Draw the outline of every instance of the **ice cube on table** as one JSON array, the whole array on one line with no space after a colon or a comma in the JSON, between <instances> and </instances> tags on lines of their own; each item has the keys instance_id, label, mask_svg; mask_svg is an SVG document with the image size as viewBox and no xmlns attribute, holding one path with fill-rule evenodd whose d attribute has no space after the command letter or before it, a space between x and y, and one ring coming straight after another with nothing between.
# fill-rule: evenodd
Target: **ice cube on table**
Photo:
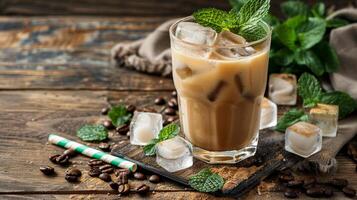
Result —
<instances>
[{"instance_id":1,"label":"ice cube on table","mask_svg":"<svg viewBox=\"0 0 357 200\"><path fill-rule=\"evenodd\" d=\"M317 106L311 109L310 112L310 118L313 123L318 126L319 126L322 131L322 135L326 137L336 137L338 126L338 113L339 109L338 106L334 105L322 104L317 104Z\"/></svg>"},{"instance_id":2,"label":"ice cube on table","mask_svg":"<svg viewBox=\"0 0 357 200\"><path fill-rule=\"evenodd\" d=\"M322 133L321 129L317 126L310 123L304 122L299 122L287 128L285 134L285 150L298 155L302 157L306 158L320 151L322 146Z\"/></svg>"},{"instance_id":3,"label":"ice cube on table","mask_svg":"<svg viewBox=\"0 0 357 200\"><path fill-rule=\"evenodd\" d=\"M174 138L166 140L157 144L156 147L156 160L157 164L164 168L166 170L170 172L174 172L191 167L193 164L192 147L186 140L179 136L174 137Z\"/></svg>"},{"instance_id":4,"label":"ice cube on table","mask_svg":"<svg viewBox=\"0 0 357 200\"><path fill-rule=\"evenodd\" d=\"M235 59L246 56L250 56L256 52L254 48L252 47L244 47L240 46L240 47L237 45L246 45L247 43L245 39L241 36L235 34L229 31L221 31L223 32L219 33L215 42L215 46L218 46L212 54L212 57L222 59Z\"/></svg>"},{"instance_id":5,"label":"ice cube on table","mask_svg":"<svg viewBox=\"0 0 357 200\"><path fill-rule=\"evenodd\" d=\"M275 103L264 97L262 100L261 105L261 110L260 125L260 129L263 129L276 126L277 122L277 106Z\"/></svg>"},{"instance_id":6,"label":"ice cube on table","mask_svg":"<svg viewBox=\"0 0 357 200\"><path fill-rule=\"evenodd\" d=\"M162 115L157 113L143 112L135 112L130 125L130 143L134 145L144 145L148 144L151 140L157 137L159 133L162 128L163 120Z\"/></svg>"},{"instance_id":7,"label":"ice cube on table","mask_svg":"<svg viewBox=\"0 0 357 200\"><path fill-rule=\"evenodd\" d=\"M269 99L270 99L274 102L279 105L295 105L297 100L297 85L296 76L292 74L287 74L283 73L281 74L271 74L269 77Z\"/></svg>"},{"instance_id":8,"label":"ice cube on table","mask_svg":"<svg viewBox=\"0 0 357 200\"><path fill-rule=\"evenodd\" d=\"M217 33L212 28L201 26L200 24L192 22L180 22L177 26L175 33L175 36L180 39L187 42L199 45L212 45L214 42L216 38Z\"/></svg>"}]
</instances>

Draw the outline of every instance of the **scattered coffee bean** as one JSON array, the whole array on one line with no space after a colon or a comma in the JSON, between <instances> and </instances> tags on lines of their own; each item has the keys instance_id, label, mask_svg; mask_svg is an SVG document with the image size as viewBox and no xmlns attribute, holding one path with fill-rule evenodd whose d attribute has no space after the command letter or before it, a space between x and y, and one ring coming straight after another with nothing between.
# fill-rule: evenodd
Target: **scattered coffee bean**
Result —
<instances>
[{"instance_id":1,"label":"scattered coffee bean","mask_svg":"<svg viewBox=\"0 0 357 200\"><path fill-rule=\"evenodd\" d=\"M91 168L88 173L91 177L97 177L101 174L101 170L98 169L100 168Z\"/></svg>"},{"instance_id":2,"label":"scattered coffee bean","mask_svg":"<svg viewBox=\"0 0 357 200\"><path fill-rule=\"evenodd\" d=\"M178 109L178 104L176 98L171 98L173 99L170 99L168 103L168 107L175 109Z\"/></svg>"},{"instance_id":3,"label":"scattered coffee bean","mask_svg":"<svg viewBox=\"0 0 357 200\"><path fill-rule=\"evenodd\" d=\"M49 160L53 163L57 164L57 160L56 162L57 157L61 156L58 154L54 155L49 156Z\"/></svg>"},{"instance_id":4,"label":"scattered coffee bean","mask_svg":"<svg viewBox=\"0 0 357 200\"><path fill-rule=\"evenodd\" d=\"M135 106L130 104L131 105L127 105L126 108L129 113L135 113L133 112L137 109L136 108Z\"/></svg>"},{"instance_id":5,"label":"scattered coffee bean","mask_svg":"<svg viewBox=\"0 0 357 200\"><path fill-rule=\"evenodd\" d=\"M102 143L99 144L98 147L100 149L103 151L107 152L110 151L110 145L107 143L102 142Z\"/></svg>"},{"instance_id":6,"label":"scattered coffee bean","mask_svg":"<svg viewBox=\"0 0 357 200\"><path fill-rule=\"evenodd\" d=\"M120 134L121 135L126 135L129 130L129 125L125 124L125 125L120 126L116 128L116 132Z\"/></svg>"},{"instance_id":7,"label":"scattered coffee bean","mask_svg":"<svg viewBox=\"0 0 357 200\"><path fill-rule=\"evenodd\" d=\"M107 115L110 110L110 108L108 107L106 107L102 109L101 112L102 115Z\"/></svg>"},{"instance_id":8,"label":"scattered coffee bean","mask_svg":"<svg viewBox=\"0 0 357 200\"><path fill-rule=\"evenodd\" d=\"M108 183L110 187L114 190L118 190L119 186L119 184L115 182L111 181Z\"/></svg>"},{"instance_id":9,"label":"scattered coffee bean","mask_svg":"<svg viewBox=\"0 0 357 200\"><path fill-rule=\"evenodd\" d=\"M128 183L128 176L125 172L121 172L118 177L118 182L122 184Z\"/></svg>"},{"instance_id":10,"label":"scattered coffee bean","mask_svg":"<svg viewBox=\"0 0 357 200\"><path fill-rule=\"evenodd\" d=\"M313 187L315 185L316 181L317 180L313 177L308 178L304 179L303 184L303 188L307 189Z\"/></svg>"},{"instance_id":11,"label":"scattered coffee bean","mask_svg":"<svg viewBox=\"0 0 357 200\"><path fill-rule=\"evenodd\" d=\"M150 187L144 184L141 185L136 188L136 190L137 192L142 195L146 194L150 191Z\"/></svg>"},{"instance_id":12,"label":"scattered coffee bean","mask_svg":"<svg viewBox=\"0 0 357 200\"><path fill-rule=\"evenodd\" d=\"M289 190L287 190L284 192L284 196L287 198L297 198L298 196L297 192L293 190L288 189Z\"/></svg>"},{"instance_id":13,"label":"scattered coffee bean","mask_svg":"<svg viewBox=\"0 0 357 200\"><path fill-rule=\"evenodd\" d=\"M129 177L131 173L130 170L126 169L117 169L115 170L115 174L118 178L122 172L123 173L128 177Z\"/></svg>"},{"instance_id":14,"label":"scattered coffee bean","mask_svg":"<svg viewBox=\"0 0 357 200\"><path fill-rule=\"evenodd\" d=\"M279 180L283 182L288 182L294 180L294 177L290 175L279 175Z\"/></svg>"},{"instance_id":15,"label":"scattered coffee bean","mask_svg":"<svg viewBox=\"0 0 357 200\"><path fill-rule=\"evenodd\" d=\"M90 160L89 160L87 164L92 167L97 166L99 166L105 164L105 162L101 160L92 159Z\"/></svg>"},{"instance_id":16,"label":"scattered coffee bean","mask_svg":"<svg viewBox=\"0 0 357 200\"><path fill-rule=\"evenodd\" d=\"M68 156L69 157L73 157L77 155L77 151L76 153L73 149L68 149L64 151L63 154Z\"/></svg>"},{"instance_id":17,"label":"scattered coffee bean","mask_svg":"<svg viewBox=\"0 0 357 200\"><path fill-rule=\"evenodd\" d=\"M324 186L314 186L316 187L312 187L306 190L306 195L307 195L311 197L329 197L333 196L333 193L332 189Z\"/></svg>"},{"instance_id":18,"label":"scattered coffee bean","mask_svg":"<svg viewBox=\"0 0 357 200\"><path fill-rule=\"evenodd\" d=\"M80 177L82 174L80 170L76 168L72 167L72 168L67 169L65 172L66 175L71 176L75 176Z\"/></svg>"},{"instance_id":19,"label":"scattered coffee bean","mask_svg":"<svg viewBox=\"0 0 357 200\"><path fill-rule=\"evenodd\" d=\"M146 178L146 177L143 173L137 172L136 171L133 175L135 179L141 180L145 180Z\"/></svg>"},{"instance_id":20,"label":"scattered coffee bean","mask_svg":"<svg viewBox=\"0 0 357 200\"><path fill-rule=\"evenodd\" d=\"M98 168L102 171L110 168L114 168L109 164L105 164L101 166Z\"/></svg>"},{"instance_id":21,"label":"scattered coffee bean","mask_svg":"<svg viewBox=\"0 0 357 200\"><path fill-rule=\"evenodd\" d=\"M335 178L331 180L327 183L330 185L336 188L340 189L348 185L348 181L345 179L344 179Z\"/></svg>"},{"instance_id":22,"label":"scattered coffee bean","mask_svg":"<svg viewBox=\"0 0 357 200\"><path fill-rule=\"evenodd\" d=\"M104 122L102 123L105 128L109 130L113 129L114 127L114 126L110 120L104 120L106 121L102 121Z\"/></svg>"},{"instance_id":23,"label":"scattered coffee bean","mask_svg":"<svg viewBox=\"0 0 357 200\"><path fill-rule=\"evenodd\" d=\"M333 190L330 188L325 188L324 191L324 196L328 198L333 196Z\"/></svg>"},{"instance_id":24,"label":"scattered coffee bean","mask_svg":"<svg viewBox=\"0 0 357 200\"><path fill-rule=\"evenodd\" d=\"M119 194L124 195L128 194L130 192L130 188L129 184L125 183L127 184L120 184L118 190Z\"/></svg>"},{"instance_id":25,"label":"scattered coffee bean","mask_svg":"<svg viewBox=\"0 0 357 200\"><path fill-rule=\"evenodd\" d=\"M69 182L77 182L79 178L78 176L65 175L65 180L67 180Z\"/></svg>"},{"instance_id":26,"label":"scattered coffee bean","mask_svg":"<svg viewBox=\"0 0 357 200\"><path fill-rule=\"evenodd\" d=\"M346 196L351 198L356 196L356 190L355 190L352 188L347 186L343 188L342 191Z\"/></svg>"},{"instance_id":27,"label":"scattered coffee bean","mask_svg":"<svg viewBox=\"0 0 357 200\"><path fill-rule=\"evenodd\" d=\"M56 157L55 161L56 163L61 165L65 165L69 164L69 156L67 155L63 155L65 154L61 155L57 157Z\"/></svg>"},{"instance_id":28,"label":"scattered coffee bean","mask_svg":"<svg viewBox=\"0 0 357 200\"><path fill-rule=\"evenodd\" d=\"M163 97L159 97L155 99L154 103L157 105L164 105L166 102L164 98Z\"/></svg>"},{"instance_id":29,"label":"scattered coffee bean","mask_svg":"<svg viewBox=\"0 0 357 200\"><path fill-rule=\"evenodd\" d=\"M176 115L176 111L172 108L168 108L170 107L166 108L165 107L164 114L173 116Z\"/></svg>"},{"instance_id":30,"label":"scattered coffee bean","mask_svg":"<svg viewBox=\"0 0 357 200\"><path fill-rule=\"evenodd\" d=\"M176 98L177 96L177 91L172 91L171 94L171 96Z\"/></svg>"},{"instance_id":31,"label":"scattered coffee bean","mask_svg":"<svg viewBox=\"0 0 357 200\"><path fill-rule=\"evenodd\" d=\"M47 166L42 166L41 165L40 170L43 174L50 176L48 175L53 175L55 172L53 167Z\"/></svg>"},{"instance_id":32,"label":"scattered coffee bean","mask_svg":"<svg viewBox=\"0 0 357 200\"><path fill-rule=\"evenodd\" d=\"M303 181L301 180L293 180L291 181L290 181L287 183L287 187L295 187L293 188L299 187L303 185Z\"/></svg>"},{"instance_id":33,"label":"scattered coffee bean","mask_svg":"<svg viewBox=\"0 0 357 200\"><path fill-rule=\"evenodd\" d=\"M106 173L111 174L114 172L114 168L109 168L107 169L101 170L102 173Z\"/></svg>"},{"instance_id":34,"label":"scattered coffee bean","mask_svg":"<svg viewBox=\"0 0 357 200\"><path fill-rule=\"evenodd\" d=\"M157 175L152 175L149 177L149 181L153 183L157 183L160 182L160 177Z\"/></svg>"},{"instance_id":35,"label":"scattered coffee bean","mask_svg":"<svg viewBox=\"0 0 357 200\"><path fill-rule=\"evenodd\" d=\"M107 173L101 173L99 176L100 179L106 182L112 181L111 180L111 176Z\"/></svg>"}]
</instances>

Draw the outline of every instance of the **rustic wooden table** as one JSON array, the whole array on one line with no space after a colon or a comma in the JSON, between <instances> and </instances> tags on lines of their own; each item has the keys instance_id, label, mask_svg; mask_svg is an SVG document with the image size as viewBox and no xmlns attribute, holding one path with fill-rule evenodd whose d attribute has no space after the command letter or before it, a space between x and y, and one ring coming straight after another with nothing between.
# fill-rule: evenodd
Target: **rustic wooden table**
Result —
<instances>
[{"instance_id":1,"label":"rustic wooden table","mask_svg":"<svg viewBox=\"0 0 357 200\"><path fill-rule=\"evenodd\" d=\"M108 185L101 181L88 176L86 163L88 158L80 156L73 159L75 165L84 170L84 174L79 184L73 184L66 182L63 175L66 168L56 167L58 176L50 178L42 175L38 166L51 164L47 156L62 152L62 148L47 144L47 137L49 133L57 133L74 140L78 140L75 135L75 130L86 122L98 122L104 118L100 115L100 109L110 104L115 104L121 101L131 103L142 106L151 105L154 98L158 96L167 96L174 88L171 79L146 75L123 69L116 68L111 65L109 57L111 46L120 41L137 39L143 37L167 18L160 17L0 17L0 164L0 199L114 199L118 197L111 192ZM153 191L148 197L155 199L215 199L211 195L190 191L168 181L154 185L149 183ZM344 155L338 156L339 170L335 176L348 179L352 186L357 187L357 179L354 163ZM282 193L271 192L258 195L255 189L245 196L249 199L284 199ZM121 141L124 139L116 135L111 135L112 141ZM337 193L334 198L339 199L344 198L343 194ZM127 197L144 198L135 194L131 194ZM125 148L127 141L119 143ZM132 185L139 184L133 180Z\"/></svg>"}]
</instances>

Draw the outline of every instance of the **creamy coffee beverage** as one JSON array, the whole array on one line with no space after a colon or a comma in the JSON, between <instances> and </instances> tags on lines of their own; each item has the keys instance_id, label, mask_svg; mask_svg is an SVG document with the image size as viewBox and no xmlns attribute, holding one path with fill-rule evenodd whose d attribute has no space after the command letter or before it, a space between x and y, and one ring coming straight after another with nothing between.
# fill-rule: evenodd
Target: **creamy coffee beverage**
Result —
<instances>
[{"instance_id":1,"label":"creamy coffee beverage","mask_svg":"<svg viewBox=\"0 0 357 200\"><path fill-rule=\"evenodd\" d=\"M194 155L198 158L210 163L234 163L247 157L254 155L257 142L260 120L260 106L266 86L270 43L269 36L259 42L250 44L242 37L227 31L211 36L213 31L192 22L181 22L172 28L171 46L173 65L173 75L174 83L178 93L179 103L180 119L183 132L194 148ZM195 38L196 45L192 41L186 42L183 37L173 37L184 35L181 30L185 28L195 28L195 37L203 37L208 34L210 38ZM197 33L200 27L202 33Z\"/></svg>"}]
</instances>

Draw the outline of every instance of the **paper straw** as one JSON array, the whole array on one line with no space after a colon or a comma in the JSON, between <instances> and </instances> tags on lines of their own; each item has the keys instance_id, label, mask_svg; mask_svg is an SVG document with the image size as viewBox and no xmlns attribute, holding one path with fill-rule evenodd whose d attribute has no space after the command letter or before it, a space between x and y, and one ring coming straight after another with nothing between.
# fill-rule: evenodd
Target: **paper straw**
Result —
<instances>
[{"instance_id":1,"label":"paper straw","mask_svg":"<svg viewBox=\"0 0 357 200\"><path fill-rule=\"evenodd\" d=\"M118 157L113 156L109 154L103 152L81 144L67 139L60 136L54 134L50 134L48 140L53 144L69 149L71 149L77 152L92 158L100 160L121 168L125 168L131 170L129 171L135 172L138 166L134 163Z\"/></svg>"}]
</instances>

